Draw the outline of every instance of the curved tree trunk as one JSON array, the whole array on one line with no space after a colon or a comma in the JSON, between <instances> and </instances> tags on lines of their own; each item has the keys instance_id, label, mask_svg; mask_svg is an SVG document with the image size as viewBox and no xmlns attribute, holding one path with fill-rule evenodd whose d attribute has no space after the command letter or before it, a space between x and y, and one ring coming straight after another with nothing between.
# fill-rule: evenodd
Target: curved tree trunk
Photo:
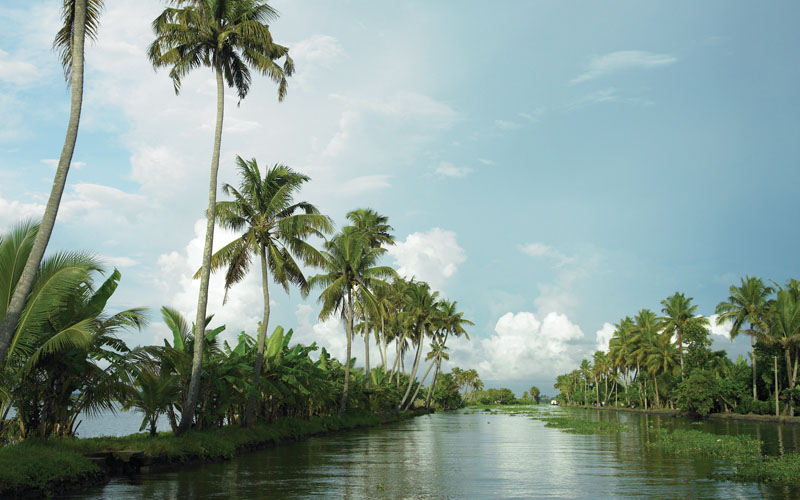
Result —
<instances>
[{"instance_id":1,"label":"curved tree trunk","mask_svg":"<svg viewBox=\"0 0 800 500\"><path fill-rule=\"evenodd\" d=\"M262 244L260 250L260 256L262 272L262 286L264 301L264 313L258 338L257 351L257 355L254 366L253 385L254 390L258 390L260 376L263 366L266 335L270 312L270 301L268 285L268 275L265 246ZM256 396L251 394L248 398L244 416L241 423L242 427L248 427L256 422Z\"/></svg>"},{"instance_id":2,"label":"curved tree trunk","mask_svg":"<svg viewBox=\"0 0 800 500\"><path fill-rule=\"evenodd\" d=\"M424 339L424 334L419 340L417 351L411 373L409 379L408 387L400 404L398 407L398 409L402 408L406 401L409 395L414 382L419 363Z\"/></svg>"},{"instance_id":3,"label":"curved tree trunk","mask_svg":"<svg viewBox=\"0 0 800 500\"><path fill-rule=\"evenodd\" d=\"M396 340L396 357L394 362L392 368L390 376L390 383L395 373L401 358L402 349L402 345L405 340L406 336L404 331L399 340ZM399 374L398 379L399 381Z\"/></svg>"},{"instance_id":4,"label":"curved tree trunk","mask_svg":"<svg viewBox=\"0 0 800 500\"><path fill-rule=\"evenodd\" d=\"M64 143L48 201L33 245L0 325L0 366L5 362L9 347L28 296L32 290L35 279L53 230L72 159L78 133L82 104L84 81L84 43L87 0L75 0L72 39L72 61L70 79L71 91L70 114Z\"/></svg>"},{"instance_id":5,"label":"curved tree trunk","mask_svg":"<svg viewBox=\"0 0 800 500\"><path fill-rule=\"evenodd\" d=\"M441 361L437 359L436 365L436 369L434 372L434 376L426 398L425 408L430 408L430 404L437 380L440 369Z\"/></svg>"},{"instance_id":6,"label":"curved tree trunk","mask_svg":"<svg viewBox=\"0 0 800 500\"><path fill-rule=\"evenodd\" d=\"M209 201L206 214L207 222L202 265L200 277L197 312L195 324L195 338L191 377L186 401L184 405L180 423L176 433L180 435L190 428L193 422L199 393L205 332L205 323L207 308L215 218L217 180L222 132L224 109L224 84L221 68L217 67L215 72L217 85L217 113L214 146L212 156L209 189Z\"/></svg>"},{"instance_id":7,"label":"curved tree trunk","mask_svg":"<svg viewBox=\"0 0 800 500\"><path fill-rule=\"evenodd\" d=\"M345 377L342 398L340 408L338 414L340 417L346 410L349 394L349 386L351 357L352 343L353 327L353 314L351 290L348 287L347 308L347 316L345 328L346 328L347 340L345 367Z\"/></svg>"},{"instance_id":8,"label":"curved tree trunk","mask_svg":"<svg viewBox=\"0 0 800 500\"><path fill-rule=\"evenodd\" d=\"M435 361L432 361L425 373L422 379L418 385L413 395L407 402L404 409L407 411L416 399L418 394L432 367L436 364Z\"/></svg>"},{"instance_id":9,"label":"curved tree trunk","mask_svg":"<svg viewBox=\"0 0 800 500\"><path fill-rule=\"evenodd\" d=\"M370 372L369 349L369 328L364 332L365 346L365 387L368 389L370 386Z\"/></svg>"},{"instance_id":10,"label":"curved tree trunk","mask_svg":"<svg viewBox=\"0 0 800 500\"><path fill-rule=\"evenodd\" d=\"M382 361L383 365L383 369L384 375L387 371L387 347L385 331L385 325L383 316L381 316L381 333L380 337L381 339Z\"/></svg>"}]
</instances>

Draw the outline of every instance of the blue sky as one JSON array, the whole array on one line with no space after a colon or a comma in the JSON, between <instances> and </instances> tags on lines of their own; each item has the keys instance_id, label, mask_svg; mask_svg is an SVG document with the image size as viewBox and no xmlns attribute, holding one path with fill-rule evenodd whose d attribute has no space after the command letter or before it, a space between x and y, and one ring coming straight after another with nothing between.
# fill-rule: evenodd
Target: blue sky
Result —
<instances>
[{"instance_id":1,"label":"blue sky","mask_svg":"<svg viewBox=\"0 0 800 500\"><path fill-rule=\"evenodd\" d=\"M692 297L706 316L745 273L784 282L798 273L797 188L799 181L800 38L797 3L701 2L497 2L320 2L275 1L282 17L271 27L275 39L289 46L298 67L285 102L278 104L274 84L258 77L240 108L232 92L227 99L220 181L237 183L232 161L237 154L267 164L283 162L313 177L302 196L342 223L347 210L368 205L389 216L400 242L386 262L431 283L459 304L475 322L471 341L452 345L453 363L477 367L485 381L521 391L534 383L551 393L553 380L596 348L597 332L644 307L660 310L659 301L678 290ZM107 4L98 42L88 49L85 104L78 144L51 249L91 249L122 270L123 279L115 307L152 307L150 328L126 338L131 344L156 342L167 332L156 312L161 305L174 305L191 317L197 288L190 278L198 263L214 117L214 80L204 69L186 79L181 96L175 96L166 73L150 69L143 51L152 38L149 24L165 5L157 0L118 0ZM50 45L58 24L58 1L0 1L0 229L42 211L63 141L69 95ZM298 341L318 341L339 355L345 338L338 324L316 322L317 303L275 290L272 323L296 327ZM260 314L258 281L254 278L235 289L224 309L218 280L211 305L230 332L253 331ZM747 350L746 338L730 343L720 328L714 344L736 355Z\"/></svg>"}]
</instances>

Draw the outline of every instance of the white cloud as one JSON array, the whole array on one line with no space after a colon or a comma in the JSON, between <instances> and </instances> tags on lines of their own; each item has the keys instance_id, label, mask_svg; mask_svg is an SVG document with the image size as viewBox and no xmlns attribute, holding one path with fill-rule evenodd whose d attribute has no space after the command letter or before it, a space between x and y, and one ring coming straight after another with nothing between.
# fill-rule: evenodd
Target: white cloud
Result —
<instances>
[{"instance_id":1,"label":"white cloud","mask_svg":"<svg viewBox=\"0 0 800 500\"><path fill-rule=\"evenodd\" d=\"M153 278L153 283L162 293L163 304L178 309L191 323L195 320L199 287L199 281L192 278L202 263L202 253L204 245L206 223L205 219L198 219L194 225L194 236L182 250L161 254L158 258L159 273ZM215 314L212 326L226 325L226 330L221 337L233 343L242 329L253 336L257 335L258 322L262 319L264 309L260 278L260 273L256 265L241 283L234 285L229 292L228 300L223 307L224 291L224 271L219 271L211 275L207 312ZM214 252L231 241L237 234L217 226L214 236ZM161 337L167 334L166 328L156 329L154 342L161 343ZM270 290L274 293L284 293L273 285ZM269 330L275 326L271 320Z\"/></svg>"},{"instance_id":2,"label":"white cloud","mask_svg":"<svg viewBox=\"0 0 800 500\"><path fill-rule=\"evenodd\" d=\"M521 126L519 123L507 120L496 119L494 123L497 128L504 130L515 130L520 128Z\"/></svg>"},{"instance_id":3,"label":"white cloud","mask_svg":"<svg viewBox=\"0 0 800 500\"><path fill-rule=\"evenodd\" d=\"M607 88L592 92L582 96L574 100L566 106L567 110L571 110L595 104L615 102L620 103L646 106L653 104L651 100L635 97L624 97L619 95L614 87Z\"/></svg>"},{"instance_id":4,"label":"white cloud","mask_svg":"<svg viewBox=\"0 0 800 500\"><path fill-rule=\"evenodd\" d=\"M483 158L478 158L478 161L483 164L488 166L492 166L495 165L495 162L489 159Z\"/></svg>"},{"instance_id":5,"label":"white cloud","mask_svg":"<svg viewBox=\"0 0 800 500\"><path fill-rule=\"evenodd\" d=\"M572 263L575 259L567 256L551 246L536 242L527 244L523 245L519 249L524 253L532 257L545 257L555 259L557 268Z\"/></svg>"},{"instance_id":6,"label":"white cloud","mask_svg":"<svg viewBox=\"0 0 800 500\"><path fill-rule=\"evenodd\" d=\"M23 203L16 200L9 200L0 196L0 232L4 232L10 229L16 222L28 219L38 220L43 215L45 207L43 204L31 203Z\"/></svg>"},{"instance_id":7,"label":"white cloud","mask_svg":"<svg viewBox=\"0 0 800 500\"><path fill-rule=\"evenodd\" d=\"M586 71L574 79L570 83L575 84L606 76L624 70L637 68L642 69L649 69L663 67L673 64L679 60L676 57L669 54L659 54L646 51L636 50L626 50L613 52L600 56L596 56L592 58Z\"/></svg>"},{"instance_id":8,"label":"white cloud","mask_svg":"<svg viewBox=\"0 0 800 500\"><path fill-rule=\"evenodd\" d=\"M40 77L40 73L35 65L29 61L13 57L6 51L0 49L0 82L7 83L13 85L26 85L37 81Z\"/></svg>"},{"instance_id":9,"label":"white cloud","mask_svg":"<svg viewBox=\"0 0 800 500\"><path fill-rule=\"evenodd\" d=\"M109 264L112 266L120 268L131 267L138 265L139 263L138 261L129 257L121 256L113 256L99 255L98 257L105 263Z\"/></svg>"},{"instance_id":10,"label":"white cloud","mask_svg":"<svg viewBox=\"0 0 800 500\"><path fill-rule=\"evenodd\" d=\"M473 169L466 167L458 167L449 162L442 161L435 170L435 174L441 177L456 178L462 178L469 174Z\"/></svg>"},{"instance_id":11,"label":"white cloud","mask_svg":"<svg viewBox=\"0 0 800 500\"><path fill-rule=\"evenodd\" d=\"M595 350L599 351L608 352L609 350L609 344L610 340L613 336L615 331L615 326L607 322L603 324L601 329L596 332L596 343Z\"/></svg>"},{"instance_id":12,"label":"white cloud","mask_svg":"<svg viewBox=\"0 0 800 500\"><path fill-rule=\"evenodd\" d=\"M295 63L296 72L292 80L301 88L310 90L311 83L319 78L338 61L342 58L344 51L338 40L334 36L317 34L295 43L288 44L291 55Z\"/></svg>"},{"instance_id":13,"label":"white cloud","mask_svg":"<svg viewBox=\"0 0 800 500\"><path fill-rule=\"evenodd\" d=\"M457 270L459 265L466 261L466 252L457 244L456 233L438 228L434 228L424 233L416 232L407 236L405 240L389 248L388 252L395 260L394 264L399 274L408 278L412 277L428 282L433 289L441 291L444 284Z\"/></svg>"},{"instance_id":14,"label":"white cloud","mask_svg":"<svg viewBox=\"0 0 800 500\"><path fill-rule=\"evenodd\" d=\"M46 165L52 169L56 169L58 166L58 159L41 159L40 162L45 165ZM79 169L85 166L87 163L79 161L74 161L70 164L70 168Z\"/></svg>"},{"instance_id":15,"label":"white cloud","mask_svg":"<svg viewBox=\"0 0 800 500\"><path fill-rule=\"evenodd\" d=\"M725 338L727 340L731 340L730 331L733 325L731 321L726 321L721 324L717 324L718 314L715 314L708 317L709 323L709 328L712 334L718 336Z\"/></svg>"},{"instance_id":16,"label":"white cloud","mask_svg":"<svg viewBox=\"0 0 800 500\"><path fill-rule=\"evenodd\" d=\"M584 335L580 327L570 321L566 315L552 312L546 315L541 322L532 312L509 312L498 319L491 337L480 340L480 357L484 358L477 365L481 377L487 380L529 380L535 378L549 378L555 373L560 373L573 369L581 358L581 353L574 343L583 339Z\"/></svg>"},{"instance_id":17,"label":"white cloud","mask_svg":"<svg viewBox=\"0 0 800 500\"><path fill-rule=\"evenodd\" d=\"M353 178L341 183L336 191L343 196L350 197L370 191L392 187L389 181L390 175L367 175Z\"/></svg>"}]
</instances>

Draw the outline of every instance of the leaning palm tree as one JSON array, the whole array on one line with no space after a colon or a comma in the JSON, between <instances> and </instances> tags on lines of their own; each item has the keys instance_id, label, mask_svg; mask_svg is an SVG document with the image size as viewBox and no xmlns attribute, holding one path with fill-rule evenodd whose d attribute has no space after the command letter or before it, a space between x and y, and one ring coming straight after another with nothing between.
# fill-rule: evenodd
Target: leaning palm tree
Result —
<instances>
[{"instance_id":1,"label":"leaning palm tree","mask_svg":"<svg viewBox=\"0 0 800 500\"><path fill-rule=\"evenodd\" d=\"M429 283L412 281L406 289L406 309L405 314L410 327L410 338L417 348L415 357L406 391L397 409L402 408L409 396L414 383L420 362L422 347L426 336L433 336L440 316L437 306L438 302L438 291L431 291Z\"/></svg>"},{"instance_id":2,"label":"leaning palm tree","mask_svg":"<svg viewBox=\"0 0 800 500\"><path fill-rule=\"evenodd\" d=\"M437 354L436 363L436 368L428 395L426 399L426 408L430 407L431 394L433 394L441 367L441 363L442 359L450 359L444 352L449 335L457 337L465 336L468 341L469 337L464 327L466 325L474 326L473 322L463 317L464 312L457 312L457 301L441 300L438 307L441 313L441 328L440 332L441 340L442 353Z\"/></svg>"},{"instance_id":3,"label":"leaning palm tree","mask_svg":"<svg viewBox=\"0 0 800 500\"><path fill-rule=\"evenodd\" d=\"M77 138L82 104L84 81L84 45L86 36L95 41L99 25L99 15L103 5L103 0L64 0L62 12L63 25L56 35L53 46L59 53L65 76L71 88L70 111L65 140L59 160L54 180L39 229L24 267L0 325L0 364L5 362L10 344L28 297L32 291L38 270L43 258L52 233L69 171Z\"/></svg>"},{"instance_id":4,"label":"leaning palm tree","mask_svg":"<svg viewBox=\"0 0 800 500\"><path fill-rule=\"evenodd\" d=\"M704 326L709 324L707 318L703 317L696 317L696 312L697 306L691 303L693 299L677 292L675 294L661 301L664 317L660 318L663 323L663 331L671 336L673 334L677 335L677 341L679 352L681 371L680 371L682 377L684 368L683 343L683 332L687 322L691 321Z\"/></svg>"},{"instance_id":5,"label":"leaning palm tree","mask_svg":"<svg viewBox=\"0 0 800 500\"><path fill-rule=\"evenodd\" d=\"M345 379L339 412L340 416L347 408L349 386L355 306L355 300L375 302L371 290L386 284L384 280L395 275L395 271L389 267L375 265L380 257L379 249L370 248L364 235L345 226L344 230L326 243L325 250L321 252L323 257L323 273L311 277L308 282L310 288L323 288L319 298L322 308L319 316L320 320L325 320L337 314L343 319L347 338L345 366Z\"/></svg>"},{"instance_id":6,"label":"leaning palm tree","mask_svg":"<svg viewBox=\"0 0 800 500\"><path fill-rule=\"evenodd\" d=\"M747 276L742 278L740 286L731 285L729 290L730 294L728 300L717 305L715 313L719 315L717 319L717 324L732 322L730 336L732 340L740 333L744 333L750 336L751 344L751 355L753 398L757 399L755 342L757 337L763 337L767 329L766 324L767 315L769 310L769 296L773 293L773 289L765 285L760 278ZM743 329L745 323L749 323L750 329Z\"/></svg>"},{"instance_id":7,"label":"leaning palm tree","mask_svg":"<svg viewBox=\"0 0 800 500\"><path fill-rule=\"evenodd\" d=\"M263 318L259 329L256 358L252 385L257 388L263 365L263 357L270 312L269 276L288 293L290 283L298 286L303 294L308 294L308 284L295 258L307 265L319 265L323 262L320 253L305 240L311 236L321 237L332 230L332 223L329 217L320 214L315 206L306 202L294 202L293 197L310 178L278 163L267 170L262 178L256 159L246 161L237 155L237 166L242 179L238 190L227 183L223 187L223 191L235 199L216 203L216 216L220 226L243 233L211 256L211 271L226 267L225 281L226 299L229 288L242 280L248 273L253 254L260 258L264 309ZM255 395L250 395L241 424L246 427L253 423L256 404ZM195 278L201 274L202 269L196 273Z\"/></svg>"},{"instance_id":8,"label":"leaning palm tree","mask_svg":"<svg viewBox=\"0 0 800 500\"><path fill-rule=\"evenodd\" d=\"M278 100L283 100L287 90L286 77L293 73L294 67L287 48L273 42L267 22L278 18L278 13L263 0L195 0L174 2L187 5L177 8L168 8L152 22L157 37L148 50L149 58L155 68L170 67L170 74L176 94L180 91L182 79L196 68L203 66L211 68L215 74L217 87L217 114L211 166L206 232L200 281L196 323L201 329L206 315L213 243L217 182L224 110L224 85L235 88L240 101L246 97L251 83L250 67L268 77L278 84ZM194 417L202 367L202 342L197 342L195 347L190 388L178 432L183 434L191 425ZM275 62L284 57L283 68Z\"/></svg>"}]
</instances>

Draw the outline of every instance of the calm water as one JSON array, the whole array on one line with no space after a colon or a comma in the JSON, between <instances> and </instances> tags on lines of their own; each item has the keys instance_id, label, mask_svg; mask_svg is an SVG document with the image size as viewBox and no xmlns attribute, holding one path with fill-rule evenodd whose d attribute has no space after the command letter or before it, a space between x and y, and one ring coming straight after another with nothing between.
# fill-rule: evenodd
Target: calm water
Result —
<instances>
[{"instance_id":1,"label":"calm water","mask_svg":"<svg viewBox=\"0 0 800 500\"><path fill-rule=\"evenodd\" d=\"M574 410L593 419L628 421L628 432L609 435L578 435L544 427L544 422L517 415L460 412L419 417L397 424L306 440L295 444L243 455L227 462L187 468L180 471L113 479L108 485L70 498L213 499L337 498L420 499L507 498L611 498L634 497L671 498L800 498L800 487L787 488L709 480L711 473L725 470L723 464L712 459L666 455L646 450L644 438L646 427L689 427L716 433L749 433L762 439L769 454L800 450L800 427L730 422L705 422L699 425L676 419L623 413Z\"/></svg>"}]
</instances>

